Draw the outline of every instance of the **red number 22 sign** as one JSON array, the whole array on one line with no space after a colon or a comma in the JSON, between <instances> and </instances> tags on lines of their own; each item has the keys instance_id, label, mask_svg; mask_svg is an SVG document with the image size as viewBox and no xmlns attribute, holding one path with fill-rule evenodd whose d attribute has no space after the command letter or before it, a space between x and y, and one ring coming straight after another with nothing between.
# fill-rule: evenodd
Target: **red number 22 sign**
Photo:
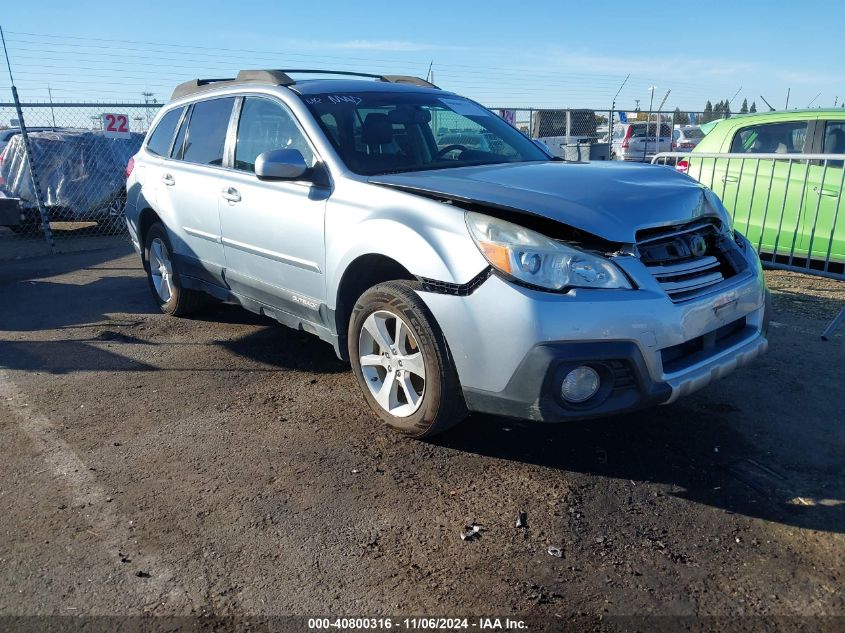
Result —
<instances>
[{"instance_id":1,"label":"red number 22 sign","mask_svg":"<svg viewBox=\"0 0 845 633\"><path fill-rule=\"evenodd\" d=\"M129 121L128 116L124 114L108 113L103 113L101 116L103 133L107 137L130 138Z\"/></svg>"}]
</instances>

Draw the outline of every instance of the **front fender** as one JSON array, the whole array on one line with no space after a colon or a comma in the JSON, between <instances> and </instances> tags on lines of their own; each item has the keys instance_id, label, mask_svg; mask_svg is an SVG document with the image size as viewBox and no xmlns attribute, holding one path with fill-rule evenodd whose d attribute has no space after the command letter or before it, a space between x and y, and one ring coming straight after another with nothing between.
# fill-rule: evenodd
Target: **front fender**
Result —
<instances>
[{"instance_id":1,"label":"front fender","mask_svg":"<svg viewBox=\"0 0 845 633\"><path fill-rule=\"evenodd\" d=\"M466 283L475 277L488 265L469 235L464 222L464 214L462 210L415 197L415 206L423 206L427 209L376 211L355 219L356 213L349 208L329 210L327 216L327 242L326 246L327 296L329 307L335 308L339 285L345 271L354 260L365 255L381 255L393 259L415 276L458 284Z\"/></svg>"}]
</instances>

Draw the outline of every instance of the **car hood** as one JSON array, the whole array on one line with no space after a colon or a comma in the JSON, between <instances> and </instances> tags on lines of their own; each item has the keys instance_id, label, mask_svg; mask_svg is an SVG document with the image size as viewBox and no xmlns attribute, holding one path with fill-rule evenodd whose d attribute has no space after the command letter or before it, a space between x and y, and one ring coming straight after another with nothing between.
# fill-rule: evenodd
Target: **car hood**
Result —
<instances>
[{"instance_id":1,"label":"car hood","mask_svg":"<svg viewBox=\"0 0 845 633\"><path fill-rule=\"evenodd\" d=\"M501 164L371 176L368 182L410 192L527 213L551 219L615 242L633 243L638 229L679 224L707 214L717 215L718 211L706 202L706 189L697 182L671 168L649 165L631 165L607 161L587 163L541 162Z\"/></svg>"}]
</instances>

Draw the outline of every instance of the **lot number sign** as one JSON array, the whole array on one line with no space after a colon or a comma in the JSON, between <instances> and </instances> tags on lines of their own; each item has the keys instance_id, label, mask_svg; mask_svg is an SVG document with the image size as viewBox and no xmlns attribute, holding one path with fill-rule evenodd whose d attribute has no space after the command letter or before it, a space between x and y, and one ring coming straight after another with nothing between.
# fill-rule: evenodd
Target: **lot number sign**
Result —
<instances>
[{"instance_id":1,"label":"lot number sign","mask_svg":"<svg viewBox=\"0 0 845 633\"><path fill-rule=\"evenodd\" d=\"M129 119L126 114L108 113L103 113L101 117L104 136L114 138L130 138Z\"/></svg>"}]
</instances>

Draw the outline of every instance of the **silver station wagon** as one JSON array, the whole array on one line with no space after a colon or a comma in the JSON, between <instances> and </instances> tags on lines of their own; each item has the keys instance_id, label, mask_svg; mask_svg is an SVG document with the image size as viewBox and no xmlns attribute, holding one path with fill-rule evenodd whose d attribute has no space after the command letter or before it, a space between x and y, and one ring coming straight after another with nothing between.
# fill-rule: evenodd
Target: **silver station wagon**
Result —
<instances>
[{"instance_id":1,"label":"silver station wagon","mask_svg":"<svg viewBox=\"0 0 845 633\"><path fill-rule=\"evenodd\" d=\"M156 300L165 313L182 317L202 307L211 298L236 304L322 338L350 363L365 400L380 419L408 436L423 437L443 431L473 411L551 422L621 413L651 405L668 404L751 361L766 350L767 291L757 255L712 192L674 169L607 162L567 163L554 159L519 131L479 104L413 77L318 71L242 70L235 79L190 81L178 86L128 167L126 221ZM461 138L485 140L462 145Z\"/></svg>"}]
</instances>

